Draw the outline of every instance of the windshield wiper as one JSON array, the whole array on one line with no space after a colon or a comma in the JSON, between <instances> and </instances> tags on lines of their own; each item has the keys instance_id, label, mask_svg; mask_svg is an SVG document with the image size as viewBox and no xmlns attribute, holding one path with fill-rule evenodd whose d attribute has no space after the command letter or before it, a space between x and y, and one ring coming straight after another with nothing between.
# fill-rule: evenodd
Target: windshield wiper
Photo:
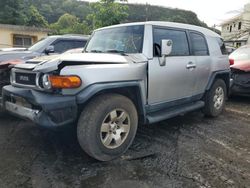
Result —
<instances>
[{"instance_id":1,"label":"windshield wiper","mask_svg":"<svg viewBox=\"0 0 250 188\"><path fill-rule=\"evenodd\" d=\"M85 52L89 53L103 53L103 51L99 50L92 50L88 51Z\"/></svg>"},{"instance_id":2,"label":"windshield wiper","mask_svg":"<svg viewBox=\"0 0 250 188\"><path fill-rule=\"evenodd\" d=\"M127 55L124 51L113 49L111 49L104 52L109 53L119 53L119 54L127 56Z\"/></svg>"}]
</instances>

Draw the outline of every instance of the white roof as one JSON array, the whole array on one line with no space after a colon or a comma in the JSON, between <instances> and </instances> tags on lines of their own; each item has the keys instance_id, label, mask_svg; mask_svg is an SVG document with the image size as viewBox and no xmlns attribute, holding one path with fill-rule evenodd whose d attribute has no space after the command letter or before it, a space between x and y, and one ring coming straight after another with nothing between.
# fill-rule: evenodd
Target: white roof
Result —
<instances>
[{"instance_id":1,"label":"white roof","mask_svg":"<svg viewBox=\"0 0 250 188\"><path fill-rule=\"evenodd\" d=\"M109 28L113 28L123 26L143 25L148 25L159 26L170 27L184 29L192 30L200 32L207 36L218 37L222 37L213 31L203 27L187 24L178 23L174 22L170 22L154 21L150 21L146 22L137 22L122 24L110 26L98 29L96 31Z\"/></svg>"}]
</instances>

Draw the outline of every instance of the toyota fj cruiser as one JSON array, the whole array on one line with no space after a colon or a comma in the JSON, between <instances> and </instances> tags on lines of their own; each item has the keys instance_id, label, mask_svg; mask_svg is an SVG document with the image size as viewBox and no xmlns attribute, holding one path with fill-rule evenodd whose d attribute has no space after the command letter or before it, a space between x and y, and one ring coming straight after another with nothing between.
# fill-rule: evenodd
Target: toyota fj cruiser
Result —
<instances>
[{"instance_id":1,"label":"toyota fj cruiser","mask_svg":"<svg viewBox=\"0 0 250 188\"><path fill-rule=\"evenodd\" d=\"M76 125L78 140L83 150L91 156L100 161L109 161L123 154L131 144L136 134L138 123L149 124L157 122L198 109L202 109L206 116L216 117L222 112L230 83L230 74L229 61L223 41L219 35L205 28L184 24L165 22L144 22L140 23L125 24L98 29L93 34L85 49L84 53L63 55L58 58L36 64L29 62L15 66L11 72L11 86L5 86L3 90L3 105L5 109L14 114L31 120L40 126L57 127L69 124Z\"/></svg>"}]
</instances>

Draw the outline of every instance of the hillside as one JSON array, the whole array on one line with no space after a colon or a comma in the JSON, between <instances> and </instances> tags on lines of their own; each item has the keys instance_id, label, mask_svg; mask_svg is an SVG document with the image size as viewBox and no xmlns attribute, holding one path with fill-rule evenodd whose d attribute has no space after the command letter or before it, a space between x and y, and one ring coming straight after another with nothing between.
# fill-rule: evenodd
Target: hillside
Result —
<instances>
[{"instance_id":1,"label":"hillside","mask_svg":"<svg viewBox=\"0 0 250 188\"><path fill-rule=\"evenodd\" d=\"M68 13L77 17L81 21L86 20L87 16L92 13L91 7L89 2L85 1L71 0L1 0L0 5L0 23L9 24L26 25L25 19L29 18L29 14L27 17L26 12L32 4L37 10L45 19L44 21L50 24L57 22L58 20L63 14ZM194 12L185 10L169 8L165 7L139 4L126 4L128 7L128 17L120 22L124 22L146 21L170 21L182 23L186 23L195 25L199 26L208 27L205 23L198 19L197 15ZM89 22L88 25L92 25Z\"/></svg>"},{"instance_id":2,"label":"hillside","mask_svg":"<svg viewBox=\"0 0 250 188\"><path fill-rule=\"evenodd\" d=\"M179 9L166 8L164 7L147 5L135 4L128 4L129 8L129 13L128 11L129 17L123 22L145 21L145 20L168 21L172 21L176 22L187 23L206 27L206 24L198 19L197 15L193 12ZM57 21L59 17L65 13L69 13L74 15L82 20L86 19L86 17L91 11L89 4L89 2L72 0L26 0L27 1L37 7L39 11L46 19L49 23L53 23Z\"/></svg>"}]
</instances>

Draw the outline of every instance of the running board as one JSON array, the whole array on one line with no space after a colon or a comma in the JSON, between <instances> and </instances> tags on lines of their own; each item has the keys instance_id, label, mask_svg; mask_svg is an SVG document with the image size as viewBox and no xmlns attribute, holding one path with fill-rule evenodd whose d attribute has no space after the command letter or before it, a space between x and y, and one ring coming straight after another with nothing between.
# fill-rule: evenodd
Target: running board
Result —
<instances>
[{"instance_id":1,"label":"running board","mask_svg":"<svg viewBox=\"0 0 250 188\"><path fill-rule=\"evenodd\" d=\"M155 113L149 114L147 116L147 120L149 124L154 123L167 119L180 115L185 113L199 109L203 107L204 107L205 103L202 101L197 101L197 102L189 104L178 106L179 107L172 108L158 112L153 112Z\"/></svg>"}]
</instances>

